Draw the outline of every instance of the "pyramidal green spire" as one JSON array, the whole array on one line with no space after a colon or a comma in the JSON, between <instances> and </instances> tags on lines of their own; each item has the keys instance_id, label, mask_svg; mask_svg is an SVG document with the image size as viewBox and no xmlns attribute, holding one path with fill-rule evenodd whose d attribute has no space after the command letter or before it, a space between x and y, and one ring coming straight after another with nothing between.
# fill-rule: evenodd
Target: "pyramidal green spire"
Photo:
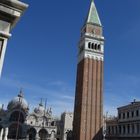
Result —
<instances>
[{"instance_id":1,"label":"pyramidal green spire","mask_svg":"<svg viewBox=\"0 0 140 140\"><path fill-rule=\"evenodd\" d=\"M97 10L95 5L94 0L91 0L91 3L89 11L87 18L86 23L90 23L95 24L102 26L101 23Z\"/></svg>"}]
</instances>

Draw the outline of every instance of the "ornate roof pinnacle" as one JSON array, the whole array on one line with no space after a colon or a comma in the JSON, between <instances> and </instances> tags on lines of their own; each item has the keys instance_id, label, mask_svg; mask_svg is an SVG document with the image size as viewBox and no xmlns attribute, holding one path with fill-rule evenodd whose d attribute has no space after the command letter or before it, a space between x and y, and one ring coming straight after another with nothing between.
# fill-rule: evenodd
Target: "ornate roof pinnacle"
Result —
<instances>
[{"instance_id":1,"label":"ornate roof pinnacle","mask_svg":"<svg viewBox=\"0 0 140 140\"><path fill-rule=\"evenodd\" d=\"M23 94L23 89L21 88L19 92L18 97L23 98L24 97Z\"/></svg>"},{"instance_id":2,"label":"ornate roof pinnacle","mask_svg":"<svg viewBox=\"0 0 140 140\"><path fill-rule=\"evenodd\" d=\"M39 105L39 106L43 106L43 99L41 98Z\"/></svg>"}]
</instances>

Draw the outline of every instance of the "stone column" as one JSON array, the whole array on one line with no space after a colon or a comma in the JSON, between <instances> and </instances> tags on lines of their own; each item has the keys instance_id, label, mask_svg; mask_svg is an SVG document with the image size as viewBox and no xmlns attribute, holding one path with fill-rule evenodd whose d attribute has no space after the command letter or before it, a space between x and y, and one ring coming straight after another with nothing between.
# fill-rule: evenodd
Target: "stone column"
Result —
<instances>
[{"instance_id":1,"label":"stone column","mask_svg":"<svg viewBox=\"0 0 140 140\"><path fill-rule=\"evenodd\" d=\"M39 140L40 139L39 134L38 132L36 135L36 140Z\"/></svg>"},{"instance_id":2,"label":"stone column","mask_svg":"<svg viewBox=\"0 0 140 140\"><path fill-rule=\"evenodd\" d=\"M8 138L8 134L9 130L10 129L6 128L5 127L4 138L3 140L7 140Z\"/></svg>"},{"instance_id":3,"label":"stone column","mask_svg":"<svg viewBox=\"0 0 140 140\"><path fill-rule=\"evenodd\" d=\"M19 1L20 0L0 0L0 75L1 77L1 73L3 65L6 49L7 43L8 40L11 36L10 32L13 27L14 27L25 10L28 6L28 5L24 3Z\"/></svg>"},{"instance_id":4,"label":"stone column","mask_svg":"<svg viewBox=\"0 0 140 140\"><path fill-rule=\"evenodd\" d=\"M3 127L0 132L0 140L2 140L3 136Z\"/></svg>"},{"instance_id":5,"label":"stone column","mask_svg":"<svg viewBox=\"0 0 140 140\"><path fill-rule=\"evenodd\" d=\"M137 135L137 131L138 133L137 128L137 124L135 122L134 127L134 135Z\"/></svg>"},{"instance_id":6,"label":"stone column","mask_svg":"<svg viewBox=\"0 0 140 140\"><path fill-rule=\"evenodd\" d=\"M51 133L51 137L52 139L55 138L55 135L53 131Z\"/></svg>"}]
</instances>

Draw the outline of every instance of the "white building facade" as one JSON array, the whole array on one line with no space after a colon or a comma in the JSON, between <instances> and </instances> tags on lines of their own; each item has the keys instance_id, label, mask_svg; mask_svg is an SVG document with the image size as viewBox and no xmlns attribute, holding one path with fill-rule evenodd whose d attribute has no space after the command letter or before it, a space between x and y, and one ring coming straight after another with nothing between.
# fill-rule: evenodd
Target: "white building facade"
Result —
<instances>
[{"instance_id":1,"label":"white building facade","mask_svg":"<svg viewBox=\"0 0 140 140\"><path fill-rule=\"evenodd\" d=\"M118 116L115 118L111 119L107 119L106 123L107 129L106 133L107 131L106 139L109 140L139 140L140 138L140 102L134 100L131 104L124 106L118 108Z\"/></svg>"},{"instance_id":2,"label":"white building facade","mask_svg":"<svg viewBox=\"0 0 140 140\"><path fill-rule=\"evenodd\" d=\"M32 112L29 112L29 107L27 102L23 96L22 92L20 92L20 94L9 102L6 110L4 110L3 106L0 110L0 132L3 131L4 131L2 136L3 138L6 132L5 131L8 127L8 133L7 135L8 139L18 139L37 140L68 140L66 134L72 132L73 113L63 113L61 119L56 119L53 117L52 110L51 108L46 108L44 107L42 101L37 107L36 106Z\"/></svg>"},{"instance_id":3,"label":"white building facade","mask_svg":"<svg viewBox=\"0 0 140 140\"><path fill-rule=\"evenodd\" d=\"M28 5L24 3L19 1L20 0L0 0L0 77L1 75L1 74L3 66L4 59L7 45L7 42L8 40L11 36L10 32L13 27L14 27L25 10L27 9Z\"/></svg>"}]
</instances>

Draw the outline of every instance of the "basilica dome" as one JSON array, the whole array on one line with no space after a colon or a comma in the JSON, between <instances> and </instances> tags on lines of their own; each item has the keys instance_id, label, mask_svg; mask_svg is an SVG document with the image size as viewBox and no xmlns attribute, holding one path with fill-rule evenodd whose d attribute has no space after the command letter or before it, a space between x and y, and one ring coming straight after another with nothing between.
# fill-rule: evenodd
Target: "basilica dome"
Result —
<instances>
[{"instance_id":1,"label":"basilica dome","mask_svg":"<svg viewBox=\"0 0 140 140\"><path fill-rule=\"evenodd\" d=\"M39 115L43 115L45 110L45 108L44 108L42 103L40 103L39 106L34 109L34 112Z\"/></svg>"},{"instance_id":2,"label":"basilica dome","mask_svg":"<svg viewBox=\"0 0 140 140\"><path fill-rule=\"evenodd\" d=\"M28 108L28 104L26 100L24 98L22 93L20 93L20 94L9 102L8 107L7 105L8 110L10 110L18 108L25 110L29 109Z\"/></svg>"}]
</instances>

